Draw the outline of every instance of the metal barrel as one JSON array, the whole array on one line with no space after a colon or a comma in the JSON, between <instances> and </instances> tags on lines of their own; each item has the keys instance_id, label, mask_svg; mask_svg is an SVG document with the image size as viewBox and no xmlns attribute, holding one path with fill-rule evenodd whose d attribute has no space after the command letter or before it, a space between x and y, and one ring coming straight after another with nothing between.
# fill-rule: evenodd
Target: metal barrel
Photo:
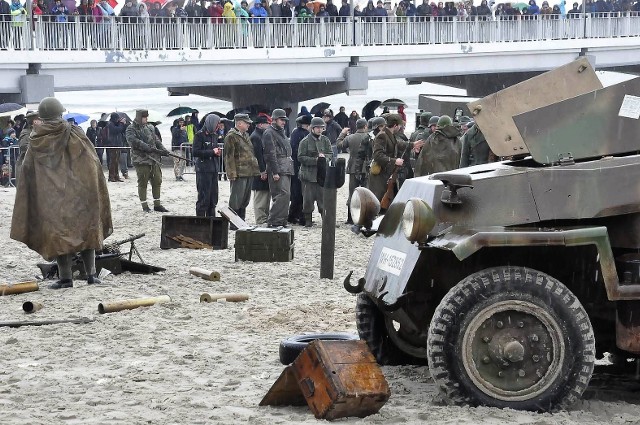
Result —
<instances>
[{"instance_id":1,"label":"metal barrel","mask_svg":"<svg viewBox=\"0 0 640 425\"><path fill-rule=\"evenodd\" d=\"M171 298L167 295L155 297L137 299L127 300L109 303L100 303L98 306L98 310L100 314L122 311L123 310L130 310L135 309L140 307L151 306L157 304L170 302Z\"/></svg>"},{"instance_id":2,"label":"metal barrel","mask_svg":"<svg viewBox=\"0 0 640 425\"><path fill-rule=\"evenodd\" d=\"M38 291L39 287L36 281L26 281L28 282L15 283L17 284L0 285L0 296L24 293Z\"/></svg>"},{"instance_id":3,"label":"metal barrel","mask_svg":"<svg viewBox=\"0 0 640 425\"><path fill-rule=\"evenodd\" d=\"M25 302L24 302L22 307L24 312L28 314L38 311L43 308L43 304L36 302L27 301Z\"/></svg>"}]
</instances>

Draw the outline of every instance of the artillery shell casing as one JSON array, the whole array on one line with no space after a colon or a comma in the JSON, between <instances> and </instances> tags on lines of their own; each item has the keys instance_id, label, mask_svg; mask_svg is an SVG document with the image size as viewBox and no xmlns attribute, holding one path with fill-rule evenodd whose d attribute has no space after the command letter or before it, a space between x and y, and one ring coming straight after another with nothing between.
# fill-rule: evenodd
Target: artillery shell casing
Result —
<instances>
[{"instance_id":1,"label":"artillery shell casing","mask_svg":"<svg viewBox=\"0 0 640 425\"><path fill-rule=\"evenodd\" d=\"M37 291L40 289L36 281L26 281L28 282L15 283L17 284L0 285L0 296L7 295L18 294Z\"/></svg>"},{"instance_id":2,"label":"artillery shell casing","mask_svg":"<svg viewBox=\"0 0 640 425\"><path fill-rule=\"evenodd\" d=\"M203 293L200 297L200 302L216 302L219 300L224 299L228 302L240 302L245 301L249 299L249 295L245 294L229 293L219 293L213 294Z\"/></svg>"},{"instance_id":3,"label":"artillery shell casing","mask_svg":"<svg viewBox=\"0 0 640 425\"><path fill-rule=\"evenodd\" d=\"M167 295L162 296L146 298L127 300L109 303L100 303L98 306L98 310L100 314L115 312L125 310L130 310L135 309L140 307L151 306L157 304L170 302L171 298Z\"/></svg>"},{"instance_id":4,"label":"artillery shell casing","mask_svg":"<svg viewBox=\"0 0 640 425\"><path fill-rule=\"evenodd\" d=\"M197 267L192 267L189 269L189 273L195 276L197 276L210 281L219 281L220 279L220 273L216 271L212 271Z\"/></svg>"},{"instance_id":5,"label":"artillery shell casing","mask_svg":"<svg viewBox=\"0 0 640 425\"><path fill-rule=\"evenodd\" d=\"M43 308L43 304L36 302L35 302L28 301L23 303L23 307L22 307L25 313L29 314L38 311Z\"/></svg>"}]
</instances>

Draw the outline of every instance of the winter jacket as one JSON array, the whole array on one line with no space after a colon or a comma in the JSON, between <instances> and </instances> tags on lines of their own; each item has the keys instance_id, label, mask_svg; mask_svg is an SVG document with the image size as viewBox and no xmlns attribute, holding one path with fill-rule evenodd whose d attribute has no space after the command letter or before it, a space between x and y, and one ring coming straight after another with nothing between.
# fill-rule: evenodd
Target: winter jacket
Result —
<instances>
[{"instance_id":1,"label":"winter jacket","mask_svg":"<svg viewBox=\"0 0 640 425\"><path fill-rule=\"evenodd\" d=\"M266 165L264 159L264 147L262 141L262 137L264 130L256 127L254 131L250 136L250 139L253 145L254 154L258 163L258 166L260 173L266 173ZM262 180L259 176L255 176L252 185L252 190L269 190L268 180Z\"/></svg>"},{"instance_id":2,"label":"winter jacket","mask_svg":"<svg viewBox=\"0 0 640 425\"><path fill-rule=\"evenodd\" d=\"M388 128L385 128L377 134L374 140L373 147L373 158L380 167L382 171L377 175L370 175L368 181L368 187L376 196L380 201L386 191L387 181L392 174L396 167L395 164L396 159L403 156L405 150L410 148L410 143L404 141L395 136Z\"/></svg>"},{"instance_id":3,"label":"winter jacket","mask_svg":"<svg viewBox=\"0 0 640 425\"><path fill-rule=\"evenodd\" d=\"M415 167L415 176L418 177L440 172L450 171L458 168L460 164L460 159L461 147L459 138L460 132L455 126L450 125L436 130L426 141L417 159Z\"/></svg>"},{"instance_id":4,"label":"winter jacket","mask_svg":"<svg viewBox=\"0 0 640 425\"><path fill-rule=\"evenodd\" d=\"M301 164L300 168L299 177L301 181L312 182L317 182L317 165L319 153L324 153L327 162L330 162L332 157L332 152L331 145L328 138L322 134L318 138L310 132L300 143L298 151L298 160Z\"/></svg>"},{"instance_id":5,"label":"winter jacket","mask_svg":"<svg viewBox=\"0 0 640 425\"><path fill-rule=\"evenodd\" d=\"M342 131L342 127L333 119L326 123L326 130L322 133L329 138L331 145L336 145L338 137Z\"/></svg>"},{"instance_id":6,"label":"winter jacket","mask_svg":"<svg viewBox=\"0 0 640 425\"><path fill-rule=\"evenodd\" d=\"M291 144L284 134L284 129L276 126L273 124L266 129L263 135L264 155L267 171L272 177L274 174L283 175L294 175Z\"/></svg>"},{"instance_id":7,"label":"winter jacket","mask_svg":"<svg viewBox=\"0 0 640 425\"><path fill-rule=\"evenodd\" d=\"M490 162L491 150L483 134L475 124L461 137L461 149L460 168L476 165L483 164Z\"/></svg>"},{"instance_id":8,"label":"winter jacket","mask_svg":"<svg viewBox=\"0 0 640 425\"><path fill-rule=\"evenodd\" d=\"M107 125L108 137L104 142L104 147L121 147L125 146L125 134L127 127L126 125L118 121L112 121L110 120Z\"/></svg>"},{"instance_id":9,"label":"winter jacket","mask_svg":"<svg viewBox=\"0 0 640 425\"><path fill-rule=\"evenodd\" d=\"M171 142L172 150L180 150L181 144L188 144L187 134L186 130L181 128L177 125L171 128L172 137Z\"/></svg>"},{"instance_id":10,"label":"winter jacket","mask_svg":"<svg viewBox=\"0 0 640 425\"><path fill-rule=\"evenodd\" d=\"M155 134L155 127L151 124L141 124L135 121L126 128L126 140L131 148L131 158L134 165L151 165L158 164L161 160L161 154L168 155L169 153Z\"/></svg>"},{"instance_id":11,"label":"winter jacket","mask_svg":"<svg viewBox=\"0 0 640 425\"><path fill-rule=\"evenodd\" d=\"M298 127L291 132L290 142L292 150L292 156L294 163L294 167L295 175L299 175L300 163L298 157L298 152L300 143L309 133L309 131L301 127Z\"/></svg>"},{"instance_id":12,"label":"winter jacket","mask_svg":"<svg viewBox=\"0 0 640 425\"><path fill-rule=\"evenodd\" d=\"M259 165L254 153L254 147L249 137L248 133L242 133L233 127L227 134L224 140L224 161L226 173L229 179L258 176L260 173Z\"/></svg>"},{"instance_id":13,"label":"winter jacket","mask_svg":"<svg viewBox=\"0 0 640 425\"><path fill-rule=\"evenodd\" d=\"M195 136L193 146L193 157L196 158L195 163L196 173L218 173L218 156L216 156L213 150L214 148L218 147L218 137L217 133L210 133L203 127Z\"/></svg>"}]
</instances>

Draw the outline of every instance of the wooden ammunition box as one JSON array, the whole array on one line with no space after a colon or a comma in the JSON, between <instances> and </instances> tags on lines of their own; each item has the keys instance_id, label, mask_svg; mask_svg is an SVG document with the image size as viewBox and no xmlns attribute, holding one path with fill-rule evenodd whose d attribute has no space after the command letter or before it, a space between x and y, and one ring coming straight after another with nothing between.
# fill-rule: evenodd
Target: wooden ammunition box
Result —
<instances>
[{"instance_id":1,"label":"wooden ammunition box","mask_svg":"<svg viewBox=\"0 0 640 425\"><path fill-rule=\"evenodd\" d=\"M256 227L254 228L238 229L235 234L235 261L239 260L259 262L286 262L291 261L294 257L294 234L293 229L285 228L264 228Z\"/></svg>"},{"instance_id":2,"label":"wooden ammunition box","mask_svg":"<svg viewBox=\"0 0 640 425\"><path fill-rule=\"evenodd\" d=\"M171 238L174 237L186 237L210 246L214 249L226 249L228 246L228 236L229 228L228 221L224 218L218 217L178 216L162 215L162 222L160 248L163 249L180 248L184 246L178 241Z\"/></svg>"},{"instance_id":3,"label":"wooden ammunition box","mask_svg":"<svg viewBox=\"0 0 640 425\"><path fill-rule=\"evenodd\" d=\"M351 416L364 417L377 413L390 397L390 389L380 368L364 341L329 341L315 340L282 373L259 405L300 405L305 399L316 418L330 420Z\"/></svg>"}]
</instances>

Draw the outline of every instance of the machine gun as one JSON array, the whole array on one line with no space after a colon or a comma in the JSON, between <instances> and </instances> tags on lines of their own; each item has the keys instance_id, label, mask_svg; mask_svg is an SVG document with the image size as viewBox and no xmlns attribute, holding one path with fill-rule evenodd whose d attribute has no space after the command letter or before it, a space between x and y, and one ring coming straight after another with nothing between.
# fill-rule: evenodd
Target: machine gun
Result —
<instances>
[{"instance_id":1,"label":"machine gun","mask_svg":"<svg viewBox=\"0 0 640 425\"><path fill-rule=\"evenodd\" d=\"M131 261L134 252L144 265L143 259L135 246L135 240L142 238L146 233L141 233L122 240L115 241L110 243L106 243L101 251L96 252L96 269L101 268L109 262L118 261L119 257L128 254L128 260ZM55 279L59 274L57 261L46 263L36 263L41 272L43 279ZM72 272L79 272L82 276L84 273L84 266L80 255L75 255L72 260ZM130 243L129 252L121 252L121 246L127 243Z\"/></svg>"}]
</instances>

